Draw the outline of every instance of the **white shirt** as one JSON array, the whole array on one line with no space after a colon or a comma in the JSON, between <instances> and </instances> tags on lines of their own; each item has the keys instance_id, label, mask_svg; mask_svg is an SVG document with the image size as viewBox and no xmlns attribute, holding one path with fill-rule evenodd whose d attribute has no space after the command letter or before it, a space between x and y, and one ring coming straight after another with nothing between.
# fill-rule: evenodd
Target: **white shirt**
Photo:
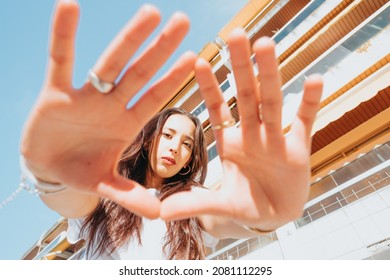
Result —
<instances>
[{"instance_id":1,"label":"white shirt","mask_svg":"<svg viewBox=\"0 0 390 280\"><path fill-rule=\"evenodd\" d=\"M143 228L141 235L142 246L139 246L138 241L133 238L116 250L110 254L106 251L100 255L96 255L88 256L88 259L120 260L148 260L167 259L162 250L163 240L166 233L166 224L162 219L150 220L143 217ZM87 236L80 236L80 232L84 219L68 219L67 239L72 245L81 239L87 239ZM202 230L202 237L204 241L204 245L208 247L212 247L216 246L219 240ZM94 247L90 249L92 253L95 249Z\"/></svg>"},{"instance_id":2,"label":"white shirt","mask_svg":"<svg viewBox=\"0 0 390 280\"><path fill-rule=\"evenodd\" d=\"M142 247L138 244L138 240L132 238L119 248L110 254L106 249L104 253L99 255L95 254L91 256L88 256L88 259L120 260L148 260L167 259L162 250L165 233L166 235L166 225L164 221L160 219L150 220L142 217L143 229L141 232ZM81 239L87 240L89 236L81 236L80 233L84 219L68 219L67 239L72 245ZM204 246L212 248L216 246L219 240L201 229ZM205 191L204 189L198 188L193 188L192 191ZM155 189L148 189L149 192L156 194L157 190ZM91 252L95 251L94 245L92 245Z\"/></svg>"}]
</instances>

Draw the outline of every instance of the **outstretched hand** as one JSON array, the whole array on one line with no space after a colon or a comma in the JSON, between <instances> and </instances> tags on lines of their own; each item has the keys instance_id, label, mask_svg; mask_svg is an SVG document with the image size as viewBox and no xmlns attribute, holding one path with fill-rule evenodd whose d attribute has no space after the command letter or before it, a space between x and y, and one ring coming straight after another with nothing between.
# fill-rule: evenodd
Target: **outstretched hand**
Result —
<instances>
[{"instance_id":1,"label":"outstretched hand","mask_svg":"<svg viewBox=\"0 0 390 280\"><path fill-rule=\"evenodd\" d=\"M311 76L305 81L303 98L295 120L292 124L290 132L286 135L283 134L281 122L282 114L282 100L281 83L272 40L265 38L259 39L253 46L256 62L259 68L258 81L253 72L253 65L250 59L250 45L245 33L241 30L235 30L231 35L228 42L238 95L238 107L240 114L240 126L223 128L220 125L232 119L230 111L223 98L217 82L208 63L201 59L196 62L196 77L208 109L211 123L215 130L215 138L224 174L221 187L215 191L199 192L194 191L175 194L163 201L161 207L161 216L165 219L174 219L207 214L228 217L241 224L267 230L272 230L287 222L300 217L309 192L311 130L319 105L322 89L322 79L318 76Z\"/></svg>"},{"instance_id":2,"label":"outstretched hand","mask_svg":"<svg viewBox=\"0 0 390 280\"><path fill-rule=\"evenodd\" d=\"M79 14L79 8L76 1L58 1L53 20L47 78L40 96L23 132L21 150L29 167L37 177L49 182L61 183L84 192L109 198L136 213L148 217L158 217L161 202L151 195L141 186L120 176L116 170L118 161L123 151L136 136L150 118L156 114L181 84L192 70L196 57L191 53L184 54L166 75L151 87L131 109L126 108L129 101L152 77L172 54L186 35L189 28L189 22L186 16L180 13L175 14L145 51L135 58L133 63L122 73L130 59L160 23L160 12L151 5L144 5L119 33L105 51L92 69L100 79L109 82L115 82L115 86L111 92L105 95L96 90L88 80L80 89L73 88L72 83L74 60L74 47Z\"/></svg>"}]
</instances>

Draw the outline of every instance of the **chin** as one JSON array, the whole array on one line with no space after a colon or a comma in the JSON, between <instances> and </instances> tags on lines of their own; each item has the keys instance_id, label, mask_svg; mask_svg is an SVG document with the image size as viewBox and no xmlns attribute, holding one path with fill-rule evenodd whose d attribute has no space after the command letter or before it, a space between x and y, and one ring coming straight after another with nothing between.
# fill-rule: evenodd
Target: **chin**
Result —
<instances>
[{"instance_id":1,"label":"chin","mask_svg":"<svg viewBox=\"0 0 390 280\"><path fill-rule=\"evenodd\" d=\"M164 170L165 171L161 171L157 173L158 176L163 179L167 179L172 177L176 175L178 173L167 172Z\"/></svg>"}]
</instances>

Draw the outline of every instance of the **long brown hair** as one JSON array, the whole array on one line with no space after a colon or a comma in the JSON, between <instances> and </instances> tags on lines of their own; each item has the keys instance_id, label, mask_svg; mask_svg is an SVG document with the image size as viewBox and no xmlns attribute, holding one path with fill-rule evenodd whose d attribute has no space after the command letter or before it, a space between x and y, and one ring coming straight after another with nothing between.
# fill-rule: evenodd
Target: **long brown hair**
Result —
<instances>
[{"instance_id":1,"label":"long brown hair","mask_svg":"<svg viewBox=\"0 0 390 280\"><path fill-rule=\"evenodd\" d=\"M172 177L165 180L159 194L160 199L163 200L176 192L189 190L194 186L202 186L206 178L208 161L205 141L202 126L198 118L179 108L171 108L162 111L149 121L133 142L124 152L118 166L118 170L122 176L138 182L142 185L146 185L146 176L150 167L148 158L155 139L162 133L162 129L169 116L176 114L187 116L195 124L194 145L189 164L191 172L180 172ZM113 251L133 237L141 245L142 218L127 210L116 203L103 198L95 211L86 219L82 231L88 229L89 241L87 241L87 254L102 254L107 247ZM199 221L196 217L182 220L167 222L167 230L163 246L163 250L168 259L203 259L205 254ZM96 251L90 252L93 242L96 242Z\"/></svg>"}]
</instances>

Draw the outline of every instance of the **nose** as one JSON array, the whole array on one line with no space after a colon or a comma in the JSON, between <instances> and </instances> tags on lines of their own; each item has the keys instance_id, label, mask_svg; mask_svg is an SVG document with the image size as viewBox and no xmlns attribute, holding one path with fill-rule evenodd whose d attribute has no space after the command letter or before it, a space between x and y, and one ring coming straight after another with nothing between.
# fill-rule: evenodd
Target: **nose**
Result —
<instances>
[{"instance_id":1,"label":"nose","mask_svg":"<svg viewBox=\"0 0 390 280\"><path fill-rule=\"evenodd\" d=\"M177 154L179 149L180 144L179 141L171 141L170 145L169 150L172 154Z\"/></svg>"}]
</instances>

